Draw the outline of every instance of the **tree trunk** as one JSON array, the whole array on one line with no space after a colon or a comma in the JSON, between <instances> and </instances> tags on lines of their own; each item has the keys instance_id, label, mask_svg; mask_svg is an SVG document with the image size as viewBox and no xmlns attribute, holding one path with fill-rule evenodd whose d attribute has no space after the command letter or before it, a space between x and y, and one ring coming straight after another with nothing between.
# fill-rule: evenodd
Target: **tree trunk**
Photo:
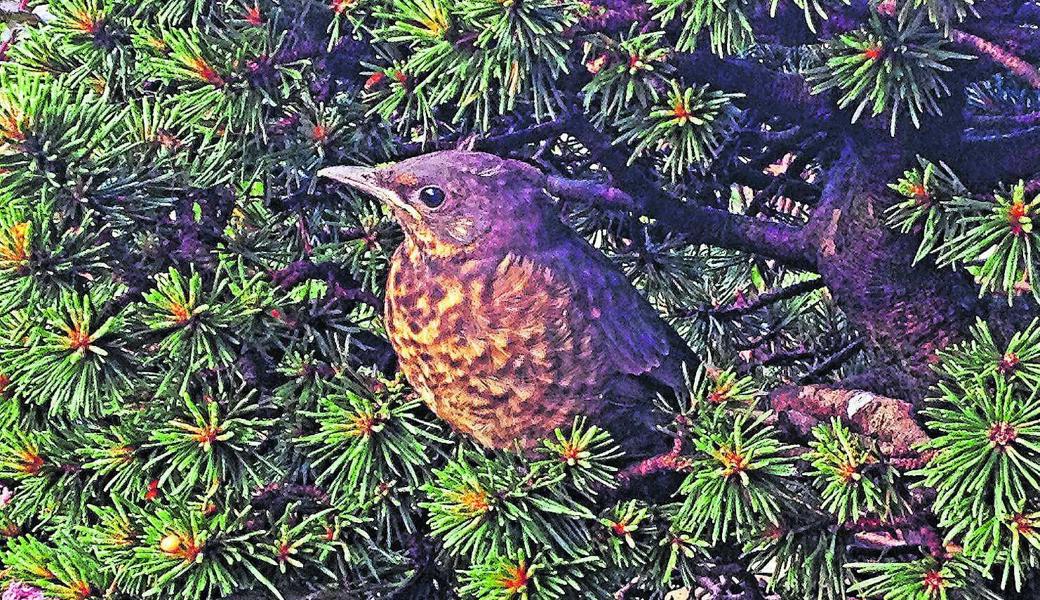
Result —
<instances>
[{"instance_id":1,"label":"tree trunk","mask_svg":"<svg viewBox=\"0 0 1040 600\"><path fill-rule=\"evenodd\" d=\"M898 199L888 187L910 163L913 157L891 140L848 143L827 174L827 184L806 232L808 241L816 250L818 270L836 302L866 339L866 350L872 354L872 370L844 384L917 403L924 396L935 377L931 367L936 361L936 351L963 338L979 310L976 288L966 273L937 268L929 259L910 267L920 239L916 236L901 235L884 225L884 211Z\"/></svg>"}]
</instances>

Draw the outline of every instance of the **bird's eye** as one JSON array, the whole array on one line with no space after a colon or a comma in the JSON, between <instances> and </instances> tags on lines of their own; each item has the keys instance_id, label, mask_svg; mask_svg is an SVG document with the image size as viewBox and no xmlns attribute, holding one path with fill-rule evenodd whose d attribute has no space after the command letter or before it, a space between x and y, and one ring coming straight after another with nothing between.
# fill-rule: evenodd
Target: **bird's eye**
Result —
<instances>
[{"instance_id":1,"label":"bird's eye","mask_svg":"<svg viewBox=\"0 0 1040 600\"><path fill-rule=\"evenodd\" d=\"M419 193L419 199L427 206L431 208L436 208L443 204L445 197L445 193L441 188L433 186L429 186L421 189Z\"/></svg>"}]
</instances>

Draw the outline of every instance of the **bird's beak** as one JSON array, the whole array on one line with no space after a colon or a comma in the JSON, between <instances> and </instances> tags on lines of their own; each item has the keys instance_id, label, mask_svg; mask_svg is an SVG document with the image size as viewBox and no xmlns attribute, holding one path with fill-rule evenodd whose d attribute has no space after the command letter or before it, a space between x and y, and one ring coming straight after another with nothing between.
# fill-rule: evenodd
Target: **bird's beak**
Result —
<instances>
[{"instance_id":1,"label":"bird's beak","mask_svg":"<svg viewBox=\"0 0 1040 600\"><path fill-rule=\"evenodd\" d=\"M414 218L418 218L419 214L414 208L406 203L392 190L387 188L380 182L379 169L361 166L333 166L321 169L316 173L320 177L324 177L347 185L359 191L370 195L381 201L406 212Z\"/></svg>"}]
</instances>

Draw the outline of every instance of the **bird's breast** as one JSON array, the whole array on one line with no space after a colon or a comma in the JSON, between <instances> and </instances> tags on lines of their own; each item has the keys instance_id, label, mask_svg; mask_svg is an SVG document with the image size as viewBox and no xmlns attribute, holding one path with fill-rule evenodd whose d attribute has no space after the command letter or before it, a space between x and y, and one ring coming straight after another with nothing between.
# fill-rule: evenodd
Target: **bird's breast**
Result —
<instances>
[{"instance_id":1,"label":"bird's breast","mask_svg":"<svg viewBox=\"0 0 1040 600\"><path fill-rule=\"evenodd\" d=\"M392 262L387 287L386 314L388 335L397 353L402 371L416 390L439 416L487 446L507 447L517 438L528 447L553 429L567 424L576 414L593 412L606 375L590 333L566 283L533 261L515 255L462 261L427 261L402 246Z\"/></svg>"}]
</instances>

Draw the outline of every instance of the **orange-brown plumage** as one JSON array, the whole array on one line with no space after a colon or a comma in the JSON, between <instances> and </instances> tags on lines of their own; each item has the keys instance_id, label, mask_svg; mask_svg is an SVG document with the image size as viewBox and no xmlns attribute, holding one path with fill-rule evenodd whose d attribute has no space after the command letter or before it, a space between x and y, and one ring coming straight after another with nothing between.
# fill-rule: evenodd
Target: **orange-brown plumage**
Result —
<instances>
[{"instance_id":1,"label":"orange-brown plumage","mask_svg":"<svg viewBox=\"0 0 1040 600\"><path fill-rule=\"evenodd\" d=\"M560 222L543 191L541 173L526 164L481 153L450 151L417 157L380 170L336 166L322 173L380 197L391 206L405 231L405 241L394 254L387 283L385 326L404 374L426 403L443 419L487 447L529 449L556 428L568 425L576 415L585 415L610 430L632 455L647 455L661 451L663 439L653 430L658 417L651 406L659 388L677 388L682 382L681 364L692 359L684 343L605 257Z\"/></svg>"}]
</instances>

